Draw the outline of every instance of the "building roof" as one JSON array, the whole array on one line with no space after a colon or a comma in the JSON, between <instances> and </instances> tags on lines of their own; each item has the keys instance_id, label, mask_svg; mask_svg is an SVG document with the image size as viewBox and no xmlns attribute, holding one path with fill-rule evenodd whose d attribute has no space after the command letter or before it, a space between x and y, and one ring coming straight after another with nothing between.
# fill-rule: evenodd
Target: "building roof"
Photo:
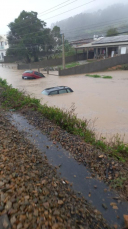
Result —
<instances>
[{"instance_id":1,"label":"building roof","mask_svg":"<svg viewBox=\"0 0 128 229\"><path fill-rule=\"evenodd\" d=\"M70 44L84 44L82 43L86 44L89 43L93 41L93 39L80 39L82 40L70 41Z\"/></svg>"},{"instance_id":2,"label":"building roof","mask_svg":"<svg viewBox=\"0 0 128 229\"><path fill-rule=\"evenodd\" d=\"M102 38L97 41L97 40L92 43L94 44L98 44L113 43L124 42L128 42L128 35L119 35L121 36L116 36L106 37Z\"/></svg>"},{"instance_id":3,"label":"building roof","mask_svg":"<svg viewBox=\"0 0 128 229\"><path fill-rule=\"evenodd\" d=\"M107 37L101 38L97 38L99 39L90 43L81 45L76 47L76 49L91 48L110 47L115 46L128 45L128 35L123 35L119 36Z\"/></svg>"}]
</instances>

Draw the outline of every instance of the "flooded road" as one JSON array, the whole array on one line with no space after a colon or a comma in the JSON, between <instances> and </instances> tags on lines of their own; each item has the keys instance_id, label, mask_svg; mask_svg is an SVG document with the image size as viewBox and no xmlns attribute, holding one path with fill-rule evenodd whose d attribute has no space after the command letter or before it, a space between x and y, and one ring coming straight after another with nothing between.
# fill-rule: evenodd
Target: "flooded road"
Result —
<instances>
[{"instance_id":1,"label":"flooded road","mask_svg":"<svg viewBox=\"0 0 128 229\"><path fill-rule=\"evenodd\" d=\"M46 103L50 106L55 106L59 107L63 109L69 109L74 102L76 109L75 111L78 115L79 118L85 118L90 121L91 119L90 128L94 127L98 138L101 134L109 140L111 140L111 137L117 133L123 137L124 137L125 142L128 142L128 71L101 72L100 75L108 75L113 77L112 79L92 78L84 76L86 74L71 76L64 76L58 77L54 72L50 75L45 74L46 78L35 80L22 80L21 76L24 70L20 70L5 68L0 65L0 77L7 80L8 83L14 85L12 86L21 90L25 90L28 94L32 95L41 100L42 104ZM49 97L41 94L42 90L49 87L53 87L54 86L67 86L71 87L74 91L74 93L59 95L49 96Z\"/></svg>"}]
</instances>

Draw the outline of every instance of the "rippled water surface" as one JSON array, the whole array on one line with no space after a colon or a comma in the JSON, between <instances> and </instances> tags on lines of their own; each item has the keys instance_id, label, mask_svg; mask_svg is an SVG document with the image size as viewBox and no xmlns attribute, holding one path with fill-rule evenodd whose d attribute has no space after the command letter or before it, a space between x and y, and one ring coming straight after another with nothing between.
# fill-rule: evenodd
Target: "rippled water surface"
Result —
<instances>
[{"instance_id":1,"label":"rippled water surface","mask_svg":"<svg viewBox=\"0 0 128 229\"><path fill-rule=\"evenodd\" d=\"M0 77L7 79L8 83L21 90L25 90L27 93L32 94L37 98L41 99L42 104L46 103L50 106L56 106L65 109L69 109L73 103L75 103L76 111L75 111L78 115L79 118L86 118L91 121L91 127L94 126L98 137L101 133L109 139L115 134L119 134L123 137L124 135L124 140L128 142L128 71L123 71L103 72L99 75L109 75L113 77L112 79L92 78L86 77L83 73L82 75L68 76L59 77L56 72L53 72L49 75L45 74L46 78L35 80L22 80L21 76L24 70L17 70L13 68L4 67L0 66ZM42 90L48 87L52 87L54 86L67 86L71 87L75 91L72 93L59 95L49 96L43 95L41 94Z\"/></svg>"}]
</instances>

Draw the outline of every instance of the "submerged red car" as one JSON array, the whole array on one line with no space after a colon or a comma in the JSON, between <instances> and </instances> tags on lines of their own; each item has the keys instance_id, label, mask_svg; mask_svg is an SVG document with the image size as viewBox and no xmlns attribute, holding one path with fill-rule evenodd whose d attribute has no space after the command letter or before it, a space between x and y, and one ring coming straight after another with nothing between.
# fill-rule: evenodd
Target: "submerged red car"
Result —
<instances>
[{"instance_id":1,"label":"submerged red car","mask_svg":"<svg viewBox=\"0 0 128 229\"><path fill-rule=\"evenodd\" d=\"M22 76L22 79L36 79L40 78L45 77L42 73L30 70L28 70L24 72Z\"/></svg>"}]
</instances>

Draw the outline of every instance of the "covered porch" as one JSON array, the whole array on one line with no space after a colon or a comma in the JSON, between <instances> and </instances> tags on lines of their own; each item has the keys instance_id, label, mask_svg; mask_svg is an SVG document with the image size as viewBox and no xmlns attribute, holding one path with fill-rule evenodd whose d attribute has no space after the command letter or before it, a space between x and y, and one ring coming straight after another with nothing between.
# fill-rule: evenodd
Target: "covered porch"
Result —
<instances>
[{"instance_id":1,"label":"covered porch","mask_svg":"<svg viewBox=\"0 0 128 229\"><path fill-rule=\"evenodd\" d=\"M78 51L78 50L82 50L84 54L85 52L86 54L86 59L94 59L92 58L99 59L103 59L111 57L114 57L120 54L119 51L119 47L116 45L112 46L108 46L102 45L100 46L92 45L92 43L88 44L83 46L84 47L80 46L75 48L76 52L77 55Z\"/></svg>"}]
</instances>

